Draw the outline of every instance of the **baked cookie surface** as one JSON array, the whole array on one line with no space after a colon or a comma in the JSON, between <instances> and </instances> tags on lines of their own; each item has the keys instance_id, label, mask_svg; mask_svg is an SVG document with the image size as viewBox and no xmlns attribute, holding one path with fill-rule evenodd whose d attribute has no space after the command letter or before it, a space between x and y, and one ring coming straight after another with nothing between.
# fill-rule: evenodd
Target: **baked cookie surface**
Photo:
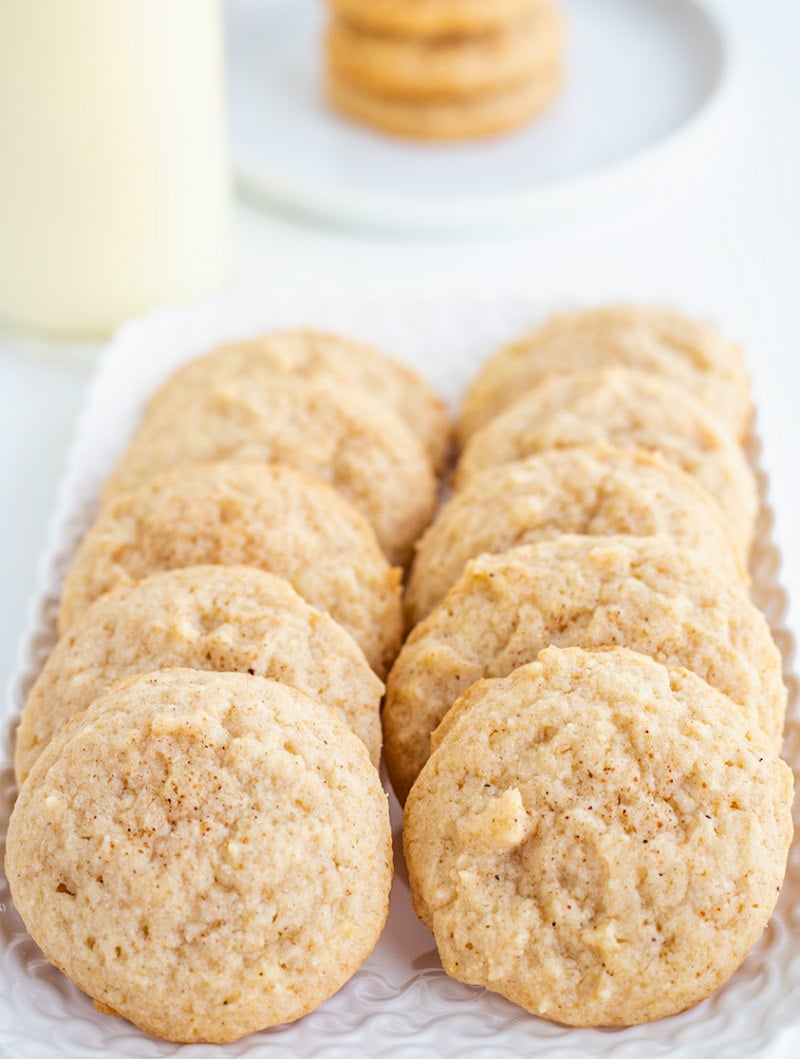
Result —
<instances>
[{"instance_id":1,"label":"baked cookie surface","mask_svg":"<svg viewBox=\"0 0 800 1059\"><path fill-rule=\"evenodd\" d=\"M653 374L625 369L605 369L596 371L549 376L470 437L457 467L457 484L462 484L477 472L547 450L602 443L658 452L700 482L716 499L727 516L743 554L749 553L758 509L758 497L754 474L740 445L708 408L681 388Z\"/></svg>"},{"instance_id":2,"label":"baked cookie surface","mask_svg":"<svg viewBox=\"0 0 800 1059\"><path fill-rule=\"evenodd\" d=\"M383 715L386 763L395 792L402 803L429 755L431 735L458 697L481 678L504 677L521 665L535 661L541 650L550 645L591 649L623 646L650 656L667 665L685 667L728 696L760 724L775 750L780 748L786 704L781 658L765 618L750 600L745 589L722 576L712 563L679 547L667 537L604 537L567 536L472 559L440 605L411 632L389 675Z\"/></svg>"},{"instance_id":3,"label":"baked cookie surface","mask_svg":"<svg viewBox=\"0 0 800 1059\"><path fill-rule=\"evenodd\" d=\"M288 686L242 674L173 669L118 682L64 728L38 760L16 803L8 833L6 868L16 907L44 954L105 1010L121 1015L154 1035L177 1041L231 1041L262 1028L297 1019L333 994L357 969L376 944L387 915L392 866L387 800L363 744L337 716Z\"/></svg>"},{"instance_id":4,"label":"baked cookie surface","mask_svg":"<svg viewBox=\"0 0 800 1059\"><path fill-rule=\"evenodd\" d=\"M149 402L148 411L152 414L161 403L174 401L176 393L194 392L236 379L246 380L250 385L263 388L272 386L275 376L285 375L298 378L329 377L348 387L354 386L389 405L425 446L435 467L440 470L446 460L450 438L450 428L444 405L427 381L413 369L364 343L332 333L310 330L276 332L225 344L185 364L164 383Z\"/></svg>"},{"instance_id":5,"label":"baked cookie surface","mask_svg":"<svg viewBox=\"0 0 800 1059\"><path fill-rule=\"evenodd\" d=\"M637 536L672 536L682 548L702 553L726 575L745 581L744 561L721 508L697 482L655 454L603 446L546 451L534 456L477 474L451 498L418 543L405 601L408 621L414 625L439 604L471 558L486 552L497 553L522 544L531 544L567 533L601 536L621 534Z\"/></svg>"},{"instance_id":6,"label":"baked cookie surface","mask_svg":"<svg viewBox=\"0 0 800 1059\"><path fill-rule=\"evenodd\" d=\"M487 360L464 398L458 430L462 441L547 376L610 367L629 367L661 375L683 387L708 406L738 440L745 438L753 415L749 382L739 346L725 338L715 327L665 308L654 306L614 305L593 309L555 314L537 330L504 347Z\"/></svg>"},{"instance_id":7,"label":"baked cookie surface","mask_svg":"<svg viewBox=\"0 0 800 1059\"><path fill-rule=\"evenodd\" d=\"M542 0L492 0L491 4L483 0L416 0L412 4L406 0L329 0L330 6L336 14L358 26L383 33L423 37L491 32L513 20L524 18L542 6Z\"/></svg>"},{"instance_id":8,"label":"baked cookie surface","mask_svg":"<svg viewBox=\"0 0 800 1059\"><path fill-rule=\"evenodd\" d=\"M129 587L118 589L99 598L56 646L30 692L16 733L15 770L19 784L24 780L37 757L66 722L90 704L116 679L172 667L241 672L279 680L338 711L345 723L362 739L376 768L380 762L381 736L379 709L383 688L354 639L328 615L309 606L283 578L246 566L195 566L157 573Z\"/></svg>"},{"instance_id":9,"label":"baked cookie surface","mask_svg":"<svg viewBox=\"0 0 800 1059\"><path fill-rule=\"evenodd\" d=\"M327 62L341 80L375 95L411 101L480 96L531 80L539 69L548 71L559 59L564 40L563 18L555 4L541 2L530 17L510 23L495 31L477 36L448 37L430 40L369 32L351 22L336 17L330 24L326 40Z\"/></svg>"},{"instance_id":10,"label":"baked cookie surface","mask_svg":"<svg viewBox=\"0 0 800 1059\"><path fill-rule=\"evenodd\" d=\"M560 59L556 56L547 64L537 67L528 78L492 92L474 96L427 100L409 100L378 95L345 78L335 70L328 70L326 90L331 105L345 116L395 135L426 140L461 140L501 134L523 124L537 115L550 103L560 87L562 79Z\"/></svg>"},{"instance_id":11,"label":"baked cookie surface","mask_svg":"<svg viewBox=\"0 0 800 1059\"><path fill-rule=\"evenodd\" d=\"M80 545L64 584L58 632L67 633L93 600L114 588L126 586L158 571L205 564L254 566L286 579L303 598L319 610L326 611L352 635L379 676L384 676L399 647L402 630L399 570L391 568L365 519L328 484L294 469L275 465L223 463L188 467L168 473L105 504Z\"/></svg>"},{"instance_id":12,"label":"baked cookie surface","mask_svg":"<svg viewBox=\"0 0 800 1059\"><path fill-rule=\"evenodd\" d=\"M232 379L185 393L177 387L170 399L163 398L146 416L132 442L105 485L105 499L140 486L160 471L223 460L282 464L314 474L330 483L368 519L391 562L403 563L409 558L413 543L430 519L436 499L436 482L430 461L420 442L390 408L378 405L366 394L329 378L283 375L275 378L268 388L255 387L249 379Z\"/></svg>"},{"instance_id":13,"label":"baked cookie surface","mask_svg":"<svg viewBox=\"0 0 800 1059\"><path fill-rule=\"evenodd\" d=\"M433 931L446 972L464 981L486 986L536 1014L563 1024L593 1026L629 1025L677 1013L707 996L731 975L763 932L782 884L791 837L792 775L757 727L749 725L742 711L696 676L619 648L604 652L551 648L504 679L476 684L450 711L438 744L410 794L405 810L404 843L416 911Z\"/></svg>"}]
</instances>

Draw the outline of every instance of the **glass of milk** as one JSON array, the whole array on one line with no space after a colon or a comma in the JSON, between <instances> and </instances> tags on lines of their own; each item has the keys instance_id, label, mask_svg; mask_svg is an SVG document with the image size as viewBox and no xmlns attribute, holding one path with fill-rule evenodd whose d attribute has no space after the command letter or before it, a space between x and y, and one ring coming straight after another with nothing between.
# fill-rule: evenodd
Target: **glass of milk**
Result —
<instances>
[{"instance_id":1,"label":"glass of milk","mask_svg":"<svg viewBox=\"0 0 800 1059\"><path fill-rule=\"evenodd\" d=\"M229 264L230 188L223 89L223 58L220 0L0 0L0 321L15 328L30 328L68 339L105 335L123 320L163 302L192 299L210 291L225 278Z\"/></svg>"}]
</instances>

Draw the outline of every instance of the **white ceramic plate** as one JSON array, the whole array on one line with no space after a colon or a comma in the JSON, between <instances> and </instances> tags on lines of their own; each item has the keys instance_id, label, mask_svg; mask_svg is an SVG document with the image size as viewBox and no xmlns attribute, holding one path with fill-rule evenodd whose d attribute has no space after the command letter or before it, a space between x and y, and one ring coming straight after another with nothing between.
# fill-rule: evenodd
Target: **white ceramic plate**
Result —
<instances>
[{"instance_id":1,"label":"white ceramic plate","mask_svg":"<svg viewBox=\"0 0 800 1059\"><path fill-rule=\"evenodd\" d=\"M563 95L540 120L504 137L461 145L416 144L365 129L333 114L323 99L321 35L326 15L319 0L229 0L227 7L228 74L234 163L241 187L258 199L315 216L374 226L423 227L471 226L543 219L634 183L668 184L680 169L694 171L711 146L730 57L722 29L711 10L694 0L563 0L569 16L568 75Z\"/></svg>"},{"instance_id":2,"label":"white ceramic plate","mask_svg":"<svg viewBox=\"0 0 800 1059\"><path fill-rule=\"evenodd\" d=\"M730 982L705 1002L678 1016L628 1030L572 1030L537 1019L497 996L450 980L442 971L431 936L414 915L399 846L400 812L392 799L397 868L388 925L373 956L344 988L316 1011L291 1026L254 1035L229 1046L181 1046L151 1039L123 1020L98 1014L89 999L44 960L11 906L5 878L0 875L0 1054L19 1059L115 1059L149 1059L175 1055L204 1059L250 1056L326 1059L414 1059L433 1056L496 1059L519 1057L639 1059L670 1055L673 1059L746 1058L796 1056L800 1035L800 848L796 840L779 906L762 939ZM6 707L0 781L0 836L4 835L13 797L10 734L27 692L55 640L54 623L60 584L76 544L93 516L98 489L132 432L144 398L156 383L181 362L224 339L275 327L313 325L337 329L376 343L418 367L455 403L481 360L496 345L535 323L547 308L525 300L470 300L357 302L302 300L272 304L260 293L217 300L200 307L163 310L123 328L102 359L77 430L40 571L40 582ZM777 580L779 558L769 538L770 515L764 506L753 567L757 603L764 608L786 660L792 702L786 756L796 766L800 761L800 735L796 682L789 669L793 642L783 625L786 597Z\"/></svg>"}]
</instances>

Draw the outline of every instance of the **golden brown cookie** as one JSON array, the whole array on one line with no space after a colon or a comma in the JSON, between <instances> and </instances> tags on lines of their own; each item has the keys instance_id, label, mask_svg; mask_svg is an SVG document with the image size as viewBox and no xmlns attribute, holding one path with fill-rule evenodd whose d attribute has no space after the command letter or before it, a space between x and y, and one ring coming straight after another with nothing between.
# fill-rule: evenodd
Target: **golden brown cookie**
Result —
<instances>
[{"instance_id":1,"label":"golden brown cookie","mask_svg":"<svg viewBox=\"0 0 800 1059\"><path fill-rule=\"evenodd\" d=\"M708 996L735 971L764 930L781 888L792 832L792 774L744 712L693 674L620 648L598 653L552 647L504 679L478 682L449 712L439 743L411 791L405 811L404 842L415 909L434 934L445 971L464 982L483 985L542 1017L575 1026L626 1026L675 1014Z\"/></svg>"},{"instance_id":2,"label":"golden brown cookie","mask_svg":"<svg viewBox=\"0 0 800 1059\"><path fill-rule=\"evenodd\" d=\"M485 552L499 553L522 544L531 544L567 533L601 536L620 534L638 536L666 535L673 537L682 549L701 553L728 579L746 581L746 567L719 504L693 479L654 453L595 446L549 451L477 474L444 505L437 519L419 541L406 595L406 611L409 624L416 624L436 606L459 577L468 560Z\"/></svg>"},{"instance_id":3,"label":"golden brown cookie","mask_svg":"<svg viewBox=\"0 0 800 1059\"><path fill-rule=\"evenodd\" d=\"M106 1011L112 1011L157 1036L177 1041L228 1042L263 1028L295 1020L334 994L353 974L375 946L386 919L392 871L391 838L386 797L365 748L335 712L282 683L243 674L171 669L117 682L63 728L36 763L17 800L8 831L6 869L16 908L45 955Z\"/></svg>"},{"instance_id":4,"label":"golden brown cookie","mask_svg":"<svg viewBox=\"0 0 800 1059\"><path fill-rule=\"evenodd\" d=\"M622 368L616 368L547 377L471 436L458 463L456 483L461 484L477 472L549 449L604 443L659 452L697 480L711 493L726 513L743 554L749 553L758 507L758 495L753 472L740 445L705 405L677 386L656 375Z\"/></svg>"},{"instance_id":5,"label":"golden brown cookie","mask_svg":"<svg viewBox=\"0 0 800 1059\"><path fill-rule=\"evenodd\" d=\"M380 33L425 37L437 37L492 32L514 20L525 18L542 6L542 0L476 0L352 0L328 0L335 14L358 26Z\"/></svg>"},{"instance_id":6,"label":"golden brown cookie","mask_svg":"<svg viewBox=\"0 0 800 1059\"><path fill-rule=\"evenodd\" d=\"M463 98L436 99L431 101L407 100L377 95L348 80L335 71L327 71L327 95L333 107L347 117L394 135L427 140L458 140L493 136L510 130L537 116L551 101L561 85L560 62L555 58L551 63L536 69L528 79L491 93Z\"/></svg>"},{"instance_id":7,"label":"golden brown cookie","mask_svg":"<svg viewBox=\"0 0 800 1059\"><path fill-rule=\"evenodd\" d=\"M726 339L715 327L666 308L652 306L614 305L556 314L538 329L499 350L487 360L464 398L459 427L462 442L499 412L547 376L608 367L628 367L656 373L687 389L707 405L739 440L745 438L753 415L750 389L739 346Z\"/></svg>"},{"instance_id":8,"label":"golden brown cookie","mask_svg":"<svg viewBox=\"0 0 800 1059\"><path fill-rule=\"evenodd\" d=\"M506 24L494 31L477 36L424 39L371 32L341 18L334 18L329 27L326 44L328 66L339 80L368 94L405 100L451 100L455 98L487 95L518 83L530 82L538 70L549 70L558 60L563 47L564 29L561 13L554 3L541 3L529 17Z\"/></svg>"},{"instance_id":9,"label":"golden brown cookie","mask_svg":"<svg viewBox=\"0 0 800 1059\"><path fill-rule=\"evenodd\" d=\"M412 631L389 675L383 715L386 763L395 792L402 803L430 753L430 737L456 699L483 677L504 677L521 665L531 662L550 644L591 649L626 645L667 665L686 667L754 715L775 748L780 748L786 703L781 658L763 614L752 604L745 589L724 577L710 561L679 548L672 539L655 537L591 537L564 535L556 539L472 559L442 602Z\"/></svg>"},{"instance_id":10,"label":"golden brown cookie","mask_svg":"<svg viewBox=\"0 0 800 1059\"><path fill-rule=\"evenodd\" d=\"M148 415L105 486L104 497L109 498L143 484L161 471L220 460L275 463L295 467L328 481L366 516L391 562L408 562L414 542L431 518L436 496L436 479L424 448L406 425L389 408L375 403L368 395L328 377L276 376L268 389L254 387L248 378L234 379L162 398Z\"/></svg>"},{"instance_id":11,"label":"golden brown cookie","mask_svg":"<svg viewBox=\"0 0 800 1059\"><path fill-rule=\"evenodd\" d=\"M390 567L365 519L328 484L292 468L257 464L221 463L188 467L168 473L105 504L80 546L64 584L59 621L59 634L68 633L92 602L112 589L128 585L158 571L207 564L254 566L286 579L302 597L319 610L326 611L352 635L379 676L384 677L399 647L402 630L399 570Z\"/></svg>"},{"instance_id":12,"label":"golden brown cookie","mask_svg":"<svg viewBox=\"0 0 800 1059\"><path fill-rule=\"evenodd\" d=\"M148 413L153 414L160 403L173 401L176 393L185 394L240 379L257 388L270 388L276 376L331 378L349 388L356 388L389 405L425 446L435 467L440 470L446 461L450 440L450 426L444 405L427 381L413 369L364 343L332 333L310 330L296 330L272 333L228 343L183 365L159 389L148 404Z\"/></svg>"},{"instance_id":13,"label":"golden brown cookie","mask_svg":"<svg viewBox=\"0 0 800 1059\"><path fill-rule=\"evenodd\" d=\"M376 768L380 762L381 732L379 711L383 687L353 638L330 617L307 604L286 581L253 567L204 565L156 573L136 584L106 594L92 604L53 651L28 696L16 734L15 771L21 785L38 756L67 721L90 704L116 679L170 667L242 672L277 679L338 711L344 721L365 743Z\"/></svg>"}]
</instances>

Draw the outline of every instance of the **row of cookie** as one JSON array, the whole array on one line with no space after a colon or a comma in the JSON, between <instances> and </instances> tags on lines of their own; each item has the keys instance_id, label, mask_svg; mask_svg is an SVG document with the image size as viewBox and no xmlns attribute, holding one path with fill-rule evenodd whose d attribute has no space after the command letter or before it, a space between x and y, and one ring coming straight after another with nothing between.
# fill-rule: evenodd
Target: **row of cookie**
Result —
<instances>
[{"instance_id":1,"label":"row of cookie","mask_svg":"<svg viewBox=\"0 0 800 1059\"><path fill-rule=\"evenodd\" d=\"M486 986L544 1017L575 1025L629 1025L674 1013L708 995L730 976L758 938L778 897L791 838L792 774L778 756L786 701L780 657L764 618L747 597L746 565L756 508L753 476L734 436L682 384L702 382L741 437L751 413L739 352L708 328L666 312L625 308L559 317L489 361L467 397L461 431L467 442L455 477L457 492L419 544L407 599L410 619L419 620L390 674L384 716L387 763L396 792L406 802L404 842L415 909L434 934L446 971L465 981Z\"/></svg>"},{"instance_id":2,"label":"row of cookie","mask_svg":"<svg viewBox=\"0 0 800 1059\"><path fill-rule=\"evenodd\" d=\"M507 534L512 527L518 543L559 532L617 532L597 524L605 509L598 505L591 531L581 525L580 512L610 490L602 487L606 463L623 461L612 491L622 490L625 477L644 475L648 483L624 501L630 516L621 507L621 496L611 519L632 519L622 530L642 535L664 531L695 542L693 546L726 564L733 553L744 578L759 504L754 475L741 444L749 429L752 412L749 384L739 348L710 326L659 308L613 306L553 316L538 330L507 346L487 360L464 401L459 427L462 450L455 474L456 496L419 543L407 597L409 617L415 624L439 601L471 555L502 549L471 540L462 523L476 520L475 505L490 510L500 504L497 516L474 528L487 536ZM602 464L571 465L581 456L567 452L599 446L623 449L636 455L604 457ZM568 519L545 530L524 525L532 514L526 495L535 494L537 518L551 521L560 502ZM718 528L708 533L701 517L676 524L675 504L705 511ZM683 484L671 485L664 477L683 471ZM549 462L524 462L533 455L547 455ZM532 481L526 481L523 467L531 467Z\"/></svg>"},{"instance_id":3,"label":"row of cookie","mask_svg":"<svg viewBox=\"0 0 800 1059\"><path fill-rule=\"evenodd\" d=\"M327 83L331 103L345 115L393 134L429 139L464 139L496 133L528 121L549 103L560 85L564 39L563 17L554 0L512 0L503 4L477 5L471 0L421 5L413 0L367 3L362 0L330 0L333 13L326 39Z\"/></svg>"},{"instance_id":4,"label":"row of cookie","mask_svg":"<svg viewBox=\"0 0 800 1059\"><path fill-rule=\"evenodd\" d=\"M483 673L459 658L457 687L425 668L430 636L453 643L468 629L479 644L492 642L456 602L482 592L484 578L503 584L504 552L564 535L669 537L684 555L681 596L698 592L706 616L691 618L711 634L720 617L707 611L711 587L720 603L756 614L746 595L747 562L758 506L755 477L739 441L746 434L752 414L748 382L739 349L706 324L657 308L620 306L556 315L537 331L503 348L485 363L464 401L459 427L462 451L454 477L456 492L420 540L405 599L408 623L415 627L389 678L383 721L387 762L394 789L403 801L428 754L430 735L452 702L479 675L505 676L486 661ZM511 576L530 586L559 554L586 561L577 543L521 557ZM761 706L766 731L780 739L784 698L771 693ZM520 641L516 664L531 660L548 641ZM765 623L756 616L760 639L772 643ZM553 636L553 620L544 619L544 630ZM775 678L775 651L766 672ZM562 576L574 578L576 568L565 568ZM635 553L621 563L636 566ZM577 600L586 593L576 585Z\"/></svg>"},{"instance_id":5,"label":"row of cookie","mask_svg":"<svg viewBox=\"0 0 800 1059\"><path fill-rule=\"evenodd\" d=\"M7 870L16 906L44 953L105 1009L168 1039L222 1041L300 1017L331 995L354 973L375 945L386 920L392 861L387 801L378 777L382 680L401 638L400 570L392 567L356 503L374 517L395 557L408 551L415 521L432 501L434 470L421 442L391 409L395 400L441 462L448 431L441 405L414 374L365 348L328 336L294 333L226 347L182 368L150 401L142 425L105 488L105 499L66 576L59 619L61 638L31 691L18 729L15 764L21 788L8 838ZM393 473L405 474L402 497L393 499Z\"/></svg>"},{"instance_id":6,"label":"row of cookie","mask_svg":"<svg viewBox=\"0 0 800 1059\"><path fill-rule=\"evenodd\" d=\"M63 586L58 625L61 640L29 698L17 736L17 777L23 781L33 761L67 717L85 707L107 681L162 664L251 670L267 677L292 668L302 690L318 691L332 683L323 677L326 655L354 671L359 648L378 677L385 677L402 640L401 571L391 565L376 540L376 531L394 558L407 556L418 526L428 520L434 501L436 473L446 459L450 431L442 403L415 372L355 341L316 332L286 332L226 345L181 367L150 397L141 426L104 487L101 510L79 546ZM377 766L381 754L377 709L383 685L361 674L361 691L341 696L363 717L357 726ZM298 625L325 631L325 647L297 667L284 650L291 641L266 643L271 615L297 634L298 647L310 637ZM195 567L187 578L150 576ZM242 566L249 570L214 570L213 566ZM193 609L193 627L180 618ZM214 646L220 629L228 639ZM92 659L104 662L94 673Z\"/></svg>"}]
</instances>

